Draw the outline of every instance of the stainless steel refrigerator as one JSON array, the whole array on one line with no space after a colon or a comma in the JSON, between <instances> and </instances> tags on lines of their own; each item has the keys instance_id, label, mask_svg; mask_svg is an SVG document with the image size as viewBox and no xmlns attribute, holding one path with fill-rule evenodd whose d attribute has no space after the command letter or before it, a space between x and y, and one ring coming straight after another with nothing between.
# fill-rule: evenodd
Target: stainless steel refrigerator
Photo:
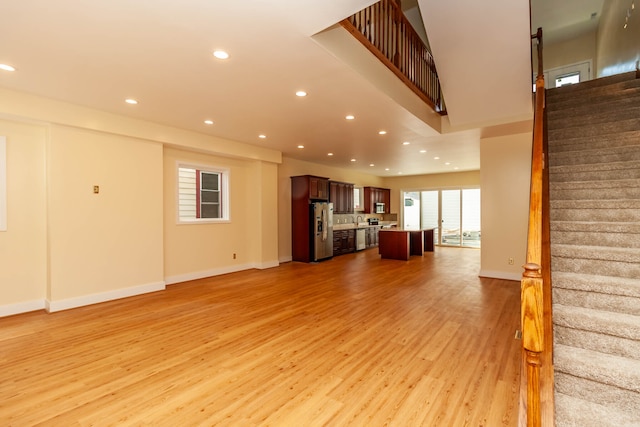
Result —
<instances>
[{"instance_id":1,"label":"stainless steel refrigerator","mask_svg":"<svg viewBox=\"0 0 640 427\"><path fill-rule=\"evenodd\" d=\"M312 260L317 261L328 258L333 257L333 203L317 202L310 205L311 221Z\"/></svg>"}]
</instances>

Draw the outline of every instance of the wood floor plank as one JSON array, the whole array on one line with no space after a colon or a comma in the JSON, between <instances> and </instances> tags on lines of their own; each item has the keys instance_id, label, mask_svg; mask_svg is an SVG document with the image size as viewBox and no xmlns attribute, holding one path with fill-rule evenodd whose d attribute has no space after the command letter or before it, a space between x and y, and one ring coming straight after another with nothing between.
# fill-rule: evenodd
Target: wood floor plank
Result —
<instances>
[{"instance_id":1,"label":"wood floor plank","mask_svg":"<svg viewBox=\"0 0 640 427\"><path fill-rule=\"evenodd\" d=\"M0 424L10 426L116 426L142 425L169 426L517 426L520 376L520 342L513 339L514 331L519 328L519 282L479 278L479 250L439 247L433 252L405 261L381 260L375 248L315 264L289 263L265 271L251 270L170 286L164 291L51 314L36 312L0 319Z\"/></svg>"}]
</instances>

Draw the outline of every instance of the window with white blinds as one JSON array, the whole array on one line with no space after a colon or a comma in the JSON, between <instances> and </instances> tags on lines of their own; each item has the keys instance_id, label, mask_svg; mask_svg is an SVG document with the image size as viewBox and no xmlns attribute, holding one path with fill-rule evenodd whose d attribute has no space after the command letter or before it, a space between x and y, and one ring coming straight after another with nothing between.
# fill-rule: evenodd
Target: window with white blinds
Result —
<instances>
[{"instance_id":1,"label":"window with white blinds","mask_svg":"<svg viewBox=\"0 0 640 427\"><path fill-rule=\"evenodd\" d=\"M177 173L178 179L178 218L179 222L191 223L196 222L214 222L229 221L229 206L228 199L229 173L227 169L179 164Z\"/></svg>"}]
</instances>

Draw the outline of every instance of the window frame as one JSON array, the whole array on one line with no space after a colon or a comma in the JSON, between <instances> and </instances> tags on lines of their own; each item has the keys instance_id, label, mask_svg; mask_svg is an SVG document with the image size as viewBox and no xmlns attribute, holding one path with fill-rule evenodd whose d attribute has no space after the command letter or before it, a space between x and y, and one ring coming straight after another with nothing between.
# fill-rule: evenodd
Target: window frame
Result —
<instances>
[{"instance_id":1,"label":"window frame","mask_svg":"<svg viewBox=\"0 0 640 427\"><path fill-rule=\"evenodd\" d=\"M230 195L230 169L224 167L184 162L178 161L176 164L176 175L175 179L176 187L176 219L178 224L200 224L227 223L231 222ZM218 174L219 178L219 195L218 202L220 205L220 218L201 218L201 191L202 191L200 178L202 173ZM196 183L195 187L196 201L196 218L183 217L180 213L181 202L180 169L187 169L194 170L196 174Z\"/></svg>"}]
</instances>

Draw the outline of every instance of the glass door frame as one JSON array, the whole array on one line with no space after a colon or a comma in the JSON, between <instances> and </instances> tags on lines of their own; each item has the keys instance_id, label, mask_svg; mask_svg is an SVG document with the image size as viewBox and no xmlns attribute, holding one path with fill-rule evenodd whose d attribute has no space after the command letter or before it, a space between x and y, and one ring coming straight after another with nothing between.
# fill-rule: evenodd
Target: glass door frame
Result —
<instances>
[{"instance_id":1,"label":"glass door frame","mask_svg":"<svg viewBox=\"0 0 640 427\"><path fill-rule=\"evenodd\" d=\"M471 186L465 186L446 187L432 188L427 188L416 190L400 190L401 197L400 210L400 224L404 229L405 223L405 198L408 193L419 193L421 210L425 205L422 201L422 192L438 191L438 225L434 234L437 238L434 244L438 246L460 247L469 248L481 248L481 240L480 238L477 245L464 245L464 240L462 235L463 231L463 211L464 207L463 198L463 190L481 190L479 185ZM459 208L459 220L460 238L459 243L454 245L446 244L442 244L442 191L458 190L460 199ZM422 220L422 210L420 213L420 229L423 229ZM481 236L481 229L477 233Z\"/></svg>"}]
</instances>

